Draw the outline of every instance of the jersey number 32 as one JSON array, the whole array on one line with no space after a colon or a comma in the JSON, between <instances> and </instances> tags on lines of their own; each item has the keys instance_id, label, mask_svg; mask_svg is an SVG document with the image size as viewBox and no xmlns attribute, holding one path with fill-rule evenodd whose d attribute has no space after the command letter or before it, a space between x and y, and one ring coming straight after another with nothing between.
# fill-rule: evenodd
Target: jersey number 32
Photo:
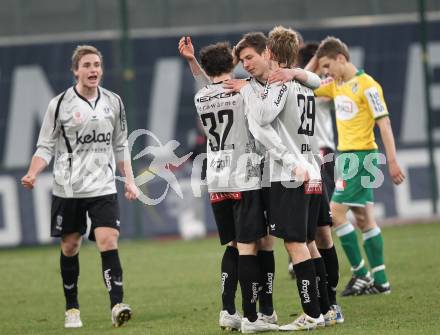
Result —
<instances>
[{"instance_id":1,"label":"jersey number 32","mask_svg":"<svg viewBox=\"0 0 440 335\"><path fill-rule=\"evenodd\" d=\"M221 110L216 113L211 112L203 114L200 116L204 127L209 127L208 131L210 135L208 138L210 147L212 151L216 151L234 148L234 144L229 145L225 144L228 135L230 131L233 124L233 111L229 109L225 110ZM220 126L220 135L217 129L218 126ZM223 128L220 124L224 125Z\"/></svg>"}]
</instances>

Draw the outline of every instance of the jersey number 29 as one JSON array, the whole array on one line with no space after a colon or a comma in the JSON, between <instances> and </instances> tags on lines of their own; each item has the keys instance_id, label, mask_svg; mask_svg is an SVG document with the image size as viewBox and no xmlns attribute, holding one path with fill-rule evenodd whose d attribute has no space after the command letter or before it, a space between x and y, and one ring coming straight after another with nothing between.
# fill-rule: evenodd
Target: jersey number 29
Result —
<instances>
[{"instance_id":1,"label":"jersey number 29","mask_svg":"<svg viewBox=\"0 0 440 335\"><path fill-rule=\"evenodd\" d=\"M305 96L302 94L298 94L297 97L298 106L300 110L301 114L300 121L301 119L301 124L298 130L298 134L302 134L308 136L314 136L315 116L315 100L314 96Z\"/></svg>"}]
</instances>

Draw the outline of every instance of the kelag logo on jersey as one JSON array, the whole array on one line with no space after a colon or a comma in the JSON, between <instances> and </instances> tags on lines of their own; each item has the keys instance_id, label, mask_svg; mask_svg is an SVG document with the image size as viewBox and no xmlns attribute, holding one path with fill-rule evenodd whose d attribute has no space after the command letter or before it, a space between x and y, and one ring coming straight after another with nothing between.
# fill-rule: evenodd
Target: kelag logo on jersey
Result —
<instances>
[{"instance_id":1,"label":"kelag logo on jersey","mask_svg":"<svg viewBox=\"0 0 440 335\"><path fill-rule=\"evenodd\" d=\"M197 99L198 102L207 102L215 99L219 99L228 98L233 96L237 94L236 92L232 92L228 93L223 92L210 96L204 96Z\"/></svg>"},{"instance_id":2,"label":"kelag logo on jersey","mask_svg":"<svg viewBox=\"0 0 440 335\"><path fill-rule=\"evenodd\" d=\"M111 138L111 134L110 132L104 133L98 133L97 135L95 130L93 130L92 135L90 134L83 135L79 136L79 132L77 130L76 135L76 143L79 144L100 143L105 143L110 146Z\"/></svg>"},{"instance_id":3,"label":"kelag logo on jersey","mask_svg":"<svg viewBox=\"0 0 440 335\"><path fill-rule=\"evenodd\" d=\"M287 87L284 83L281 89L277 98L277 99L274 104L278 107L278 105L279 105L284 94L287 90Z\"/></svg>"}]
</instances>

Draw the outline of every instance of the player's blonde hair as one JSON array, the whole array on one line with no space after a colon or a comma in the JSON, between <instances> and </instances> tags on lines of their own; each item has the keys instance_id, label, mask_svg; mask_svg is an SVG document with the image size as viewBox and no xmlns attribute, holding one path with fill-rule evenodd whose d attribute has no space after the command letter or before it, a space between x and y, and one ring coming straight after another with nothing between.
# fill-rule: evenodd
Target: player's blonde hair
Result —
<instances>
[{"instance_id":1,"label":"player's blonde hair","mask_svg":"<svg viewBox=\"0 0 440 335\"><path fill-rule=\"evenodd\" d=\"M103 66L103 58L101 53L96 47L89 45L78 45L75 49L72 55L72 59L71 70L75 72L78 68L80 59L84 56L88 54L94 54L96 55L100 58L101 62L101 66Z\"/></svg>"},{"instance_id":2,"label":"player's blonde hair","mask_svg":"<svg viewBox=\"0 0 440 335\"><path fill-rule=\"evenodd\" d=\"M280 26L276 26L270 31L267 43L267 47L270 51L272 55L272 59L278 62L281 67L291 68L295 64L297 60L299 47L299 42L297 34L294 30Z\"/></svg>"},{"instance_id":3,"label":"player's blonde hair","mask_svg":"<svg viewBox=\"0 0 440 335\"><path fill-rule=\"evenodd\" d=\"M348 46L343 42L339 39L333 36L327 36L321 43L316 53L317 58L327 57L332 59L336 59L336 58L340 53L345 57L347 61L350 61L350 56Z\"/></svg>"}]
</instances>

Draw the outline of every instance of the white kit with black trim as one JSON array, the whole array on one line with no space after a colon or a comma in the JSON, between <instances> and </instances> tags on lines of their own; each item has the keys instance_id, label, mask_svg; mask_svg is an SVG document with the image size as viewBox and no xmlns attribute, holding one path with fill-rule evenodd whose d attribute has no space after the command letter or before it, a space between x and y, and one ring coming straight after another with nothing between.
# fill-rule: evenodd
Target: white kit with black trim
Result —
<instances>
[{"instance_id":1,"label":"white kit with black trim","mask_svg":"<svg viewBox=\"0 0 440 335\"><path fill-rule=\"evenodd\" d=\"M49 104L40 132L35 155L41 157L49 164L54 156L54 175L53 194L59 197L70 198L82 198L99 196L116 193L115 178L116 162L130 160L127 137L127 127L124 106L119 96L109 90L99 87L96 99L89 101L78 93L75 88L71 87L61 94L53 98Z\"/></svg>"},{"instance_id":2,"label":"white kit with black trim","mask_svg":"<svg viewBox=\"0 0 440 335\"><path fill-rule=\"evenodd\" d=\"M195 96L195 105L208 140L207 153L207 179L209 192L235 192L259 189L261 173L260 168L261 158L256 152L254 139L248 129L247 119L243 110L243 100L240 94L229 92L222 87L224 83L214 83L203 87Z\"/></svg>"},{"instance_id":3,"label":"white kit with black trim","mask_svg":"<svg viewBox=\"0 0 440 335\"><path fill-rule=\"evenodd\" d=\"M251 85L245 85L240 91L247 105L252 118L261 126L271 125L288 151L294 158L291 164L285 164L285 162L280 160L271 160L271 171L270 182L287 181L292 180L292 167L299 165L307 169L311 180L321 180L320 168L315 156L318 152L317 140L315 134L315 110L316 110L314 93L311 89L295 81L291 81L281 85L267 85L262 96L259 95Z\"/></svg>"}]
</instances>

